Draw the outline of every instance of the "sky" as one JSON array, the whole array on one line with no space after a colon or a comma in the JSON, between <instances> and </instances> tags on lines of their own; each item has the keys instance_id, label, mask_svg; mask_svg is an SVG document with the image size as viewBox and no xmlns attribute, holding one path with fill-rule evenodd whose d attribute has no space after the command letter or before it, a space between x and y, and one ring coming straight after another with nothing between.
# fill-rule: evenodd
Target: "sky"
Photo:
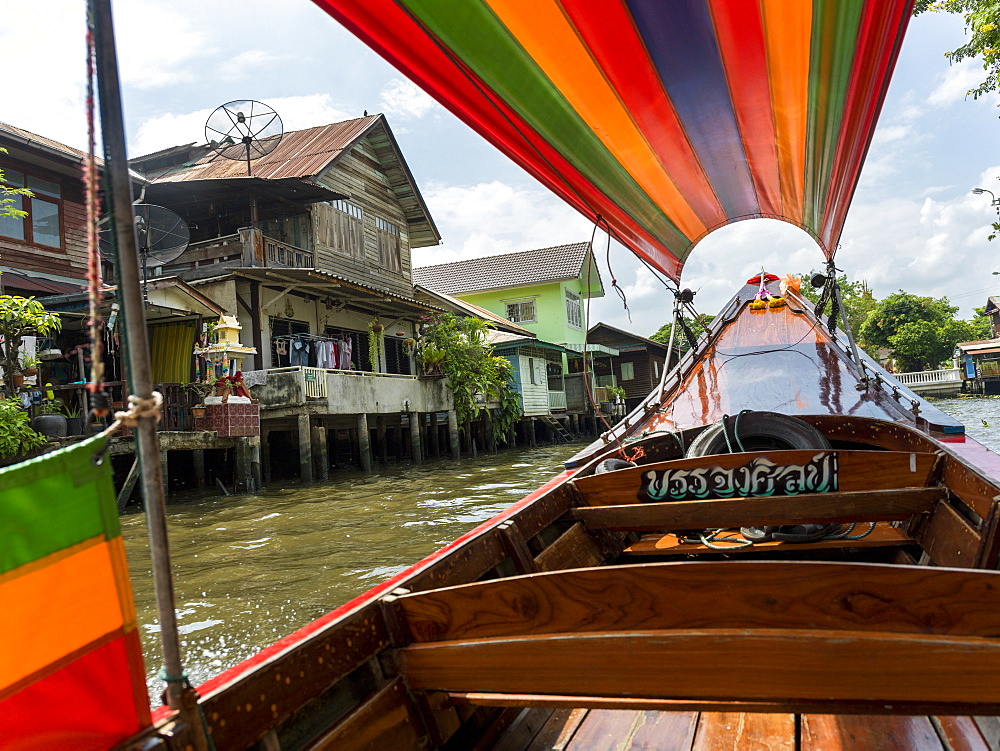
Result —
<instances>
[{"instance_id":1,"label":"sky","mask_svg":"<svg viewBox=\"0 0 1000 751\"><path fill-rule=\"evenodd\" d=\"M204 121L217 106L233 100L254 99L268 103L281 115L286 132L379 112L384 112L442 236L441 246L413 250L417 266L590 240L593 226L477 135L307 0L114 0L129 155L137 156L178 144L204 141ZM900 289L920 295L947 296L967 317L992 294L1000 295L999 241L986 241L994 214L988 196L970 193L978 185L1000 194L1000 155L993 144L1000 134L1000 97L967 98L964 93L984 76L976 61L950 66L942 53L960 45L965 37L961 17L928 13L912 21L841 240L836 262L851 280L865 280L878 298ZM82 149L85 145L84 0L0 0L0 45L7 65L0 100L0 120ZM779 221L760 219L725 226L695 247L680 284L697 291L695 306L700 312L715 314L743 281L763 267L780 275L821 268L820 248L802 230ZM659 281L631 254L599 233L595 242L607 295L591 303L590 317L647 337L667 321L672 298ZM624 292L629 312L611 288L612 276Z\"/></svg>"}]
</instances>

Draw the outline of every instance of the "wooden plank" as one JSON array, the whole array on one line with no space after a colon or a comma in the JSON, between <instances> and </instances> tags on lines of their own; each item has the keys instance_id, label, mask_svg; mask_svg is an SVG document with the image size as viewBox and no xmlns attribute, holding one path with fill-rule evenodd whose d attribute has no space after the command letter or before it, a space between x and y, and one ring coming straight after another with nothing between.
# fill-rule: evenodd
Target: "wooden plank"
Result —
<instances>
[{"instance_id":1,"label":"wooden plank","mask_svg":"<svg viewBox=\"0 0 1000 751\"><path fill-rule=\"evenodd\" d=\"M639 713L634 711L612 710L592 710L587 715L566 747L567 751L618 751L627 741L633 732Z\"/></svg>"},{"instance_id":2,"label":"wooden plank","mask_svg":"<svg viewBox=\"0 0 1000 751\"><path fill-rule=\"evenodd\" d=\"M979 728L974 718L966 716L942 716L931 718L939 736L944 742L949 751L989 751L990 747Z\"/></svg>"},{"instance_id":3,"label":"wooden plank","mask_svg":"<svg viewBox=\"0 0 1000 751\"><path fill-rule=\"evenodd\" d=\"M506 556L498 532L494 528L471 540L450 552L432 566L415 574L402 583L408 588L415 591L444 587L476 580L501 563Z\"/></svg>"},{"instance_id":4,"label":"wooden plank","mask_svg":"<svg viewBox=\"0 0 1000 751\"><path fill-rule=\"evenodd\" d=\"M889 565L822 562L715 561L647 564L563 571L477 583L399 597L395 602L416 642L483 639L510 636L648 629L745 628L801 628L862 630L988 637L1000 634L1000 573Z\"/></svg>"},{"instance_id":5,"label":"wooden plank","mask_svg":"<svg viewBox=\"0 0 1000 751\"><path fill-rule=\"evenodd\" d=\"M492 751L522 751L530 745L547 724L555 710L531 708L522 709L511 725L494 744Z\"/></svg>"},{"instance_id":6,"label":"wooden plank","mask_svg":"<svg viewBox=\"0 0 1000 751\"><path fill-rule=\"evenodd\" d=\"M648 535L623 550L623 555L648 556L681 556L700 553L752 554L777 551L801 551L822 549L880 547L904 545L914 542L901 530L880 522L871 534L859 540L834 539L803 543L795 543L772 541L757 543L748 547L737 547L740 538L738 531L725 532L712 544L726 544L725 539L731 539L735 542L733 550L721 551L699 543L685 543L674 535ZM854 533L860 533L863 529L856 529Z\"/></svg>"},{"instance_id":7,"label":"wooden plank","mask_svg":"<svg viewBox=\"0 0 1000 751\"><path fill-rule=\"evenodd\" d=\"M537 567L518 526L510 519L498 525L497 529L500 533L503 546L508 556L514 564L516 571L520 574L532 573L536 571Z\"/></svg>"},{"instance_id":8,"label":"wooden plank","mask_svg":"<svg viewBox=\"0 0 1000 751\"><path fill-rule=\"evenodd\" d=\"M631 751L687 751L692 747L698 722L698 712L680 712L647 710L641 712L639 721L628 746L623 747Z\"/></svg>"},{"instance_id":9,"label":"wooden plank","mask_svg":"<svg viewBox=\"0 0 1000 751\"><path fill-rule=\"evenodd\" d=\"M576 523L535 558L537 569L542 572L579 567L596 566L604 561L604 556L598 544L587 532L582 523Z\"/></svg>"},{"instance_id":10,"label":"wooden plank","mask_svg":"<svg viewBox=\"0 0 1000 751\"><path fill-rule=\"evenodd\" d=\"M774 525L813 522L837 522L908 519L912 515L933 511L935 503L945 498L948 492L943 488L914 488L906 489L749 498L581 507L570 511L571 518L580 519L589 529L654 530L724 528L757 525Z\"/></svg>"},{"instance_id":11,"label":"wooden plank","mask_svg":"<svg viewBox=\"0 0 1000 751\"><path fill-rule=\"evenodd\" d=\"M943 746L929 718L925 716L911 716L803 715L801 719L801 751L830 751L834 749L878 749L882 751L943 751Z\"/></svg>"},{"instance_id":12,"label":"wooden plank","mask_svg":"<svg viewBox=\"0 0 1000 751\"><path fill-rule=\"evenodd\" d=\"M914 716L932 714L941 710L941 703L907 702L876 703L856 700L810 700L802 699L766 701L729 700L645 698L633 697L608 697L576 694L571 695L475 692L454 692L447 694L456 706L557 708L564 709L631 709L641 711L684 712L732 712L772 714L779 713L902 715ZM965 715L983 711L985 705L980 702L948 702L947 707L950 713ZM983 717L976 717L977 722L983 721Z\"/></svg>"},{"instance_id":13,"label":"wooden plank","mask_svg":"<svg viewBox=\"0 0 1000 751\"><path fill-rule=\"evenodd\" d=\"M950 489L981 517L987 518L992 504L1000 495L1000 488L997 483L981 476L980 472L971 467L964 459L948 455L942 475L942 482Z\"/></svg>"},{"instance_id":14,"label":"wooden plank","mask_svg":"<svg viewBox=\"0 0 1000 751\"><path fill-rule=\"evenodd\" d=\"M563 634L412 645L400 652L401 671L411 689L456 692L487 691L505 693L576 694L607 696L761 701L842 700L865 703L922 702L942 705L938 714L952 714L949 702L994 706L1000 699L1000 687L994 679L1000 667L1000 641L980 638L836 631L773 629L709 629L694 631L632 631L609 633ZM760 669L751 680L733 681L732 666L746 664L749 654ZM680 674L675 665L698 666Z\"/></svg>"},{"instance_id":15,"label":"wooden plank","mask_svg":"<svg viewBox=\"0 0 1000 751\"><path fill-rule=\"evenodd\" d=\"M582 709L567 708L554 711L549 720L525 751L564 751L581 723L590 710Z\"/></svg>"},{"instance_id":16,"label":"wooden plank","mask_svg":"<svg viewBox=\"0 0 1000 751\"><path fill-rule=\"evenodd\" d=\"M837 491L842 492L924 487L937 458L934 453L848 450L797 450L793 451L765 451L716 455L668 461L574 479L571 483L582 495L586 505L599 506L630 504L642 499L639 495L643 475L652 471L718 468L725 470L744 466L755 460L766 460L780 466L803 465L811 461L819 454L836 453L839 468Z\"/></svg>"},{"instance_id":17,"label":"wooden plank","mask_svg":"<svg viewBox=\"0 0 1000 751\"><path fill-rule=\"evenodd\" d=\"M940 504L927 525L918 532L917 540L935 565L968 568L974 567L979 559L983 540L976 531L949 504Z\"/></svg>"},{"instance_id":18,"label":"wooden plank","mask_svg":"<svg viewBox=\"0 0 1000 751\"><path fill-rule=\"evenodd\" d=\"M714 713L702 713L697 726L696 742L693 747L694 751L726 751L739 748L762 748L771 751L796 751L796 717L792 714L755 714L726 712Z\"/></svg>"},{"instance_id":19,"label":"wooden plank","mask_svg":"<svg viewBox=\"0 0 1000 751\"><path fill-rule=\"evenodd\" d=\"M1000 717L991 715L986 715L982 716L976 716L974 719L977 725L990 748L1000 748Z\"/></svg>"},{"instance_id":20,"label":"wooden plank","mask_svg":"<svg viewBox=\"0 0 1000 751\"><path fill-rule=\"evenodd\" d=\"M396 678L307 747L309 751L380 751L384 749L418 748L424 732L417 714L408 697L401 678Z\"/></svg>"}]
</instances>

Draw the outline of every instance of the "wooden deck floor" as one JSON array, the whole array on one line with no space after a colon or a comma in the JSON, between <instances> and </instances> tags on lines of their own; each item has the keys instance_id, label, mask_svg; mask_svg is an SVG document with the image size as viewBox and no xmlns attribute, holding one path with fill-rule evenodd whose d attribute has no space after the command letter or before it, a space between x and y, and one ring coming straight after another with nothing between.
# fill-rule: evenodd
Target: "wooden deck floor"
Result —
<instances>
[{"instance_id":1,"label":"wooden deck floor","mask_svg":"<svg viewBox=\"0 0 1000 751\"><path fill-rule=\"evenodd\" d=\"M594 709L559 709L539 718L538 710L524 710L494 747L495 751L709 751L746 749L756 751L810 751L842 749L848 751L986 751L1000 747L1000 719L962 717L759 714L755 713L677 712Z\"/></svg>"}]
</instances>

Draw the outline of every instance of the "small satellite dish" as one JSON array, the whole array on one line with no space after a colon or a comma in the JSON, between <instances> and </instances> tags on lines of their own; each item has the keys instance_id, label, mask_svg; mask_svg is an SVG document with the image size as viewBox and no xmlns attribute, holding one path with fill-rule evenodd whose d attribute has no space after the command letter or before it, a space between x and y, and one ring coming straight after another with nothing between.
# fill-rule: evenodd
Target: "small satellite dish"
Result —
<instances>
[{"instance_id":1,"label":"small satellite dish","mask_svg":"<svg viewBox=\"0 0 1000 751\"><path fill-rule=\"evenodd\" d=\"M150 204L133 204L133 214L136 228L137 250L140 261L145 270L154 269L168 264L184 252L190 241L190 232L186 221L171 210L161 206ZM101 253L107 260L112 260L110 237L110 224L103 218L100 223L99 242Z\"/></svg>"},{"instance_id":2,"label":"small satellite dish","mask_svg":"<svg viewBox=\"0 0 1000 751\"><path fill-rule=\"evenodd\" d=\"M251 161L267 154L274 150L281 140L283 129L281 118L270 106L256 100L236 100L223 105L214 110L207 119L205 128L206 140L215 151L225 158L247 162L248 174L251 174Z\"/></svg>"}]
</instances>

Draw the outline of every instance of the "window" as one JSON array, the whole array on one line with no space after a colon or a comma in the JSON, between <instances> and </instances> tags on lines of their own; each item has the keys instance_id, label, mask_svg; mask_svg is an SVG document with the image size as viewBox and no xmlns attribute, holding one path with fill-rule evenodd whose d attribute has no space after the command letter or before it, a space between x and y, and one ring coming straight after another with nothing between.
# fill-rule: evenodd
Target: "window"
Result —
<instances>
[{"instance_id":1,"label":"window","mask_svg":"<svg viewBox=\"0 0 1000 751\"><path fill-rule=\"evenodd\" d=\"M26 196L12 196L10 207L27 212L27 216L23 218L9 217L0 218L0 235L12 238L33 244L54 248L62 248L61 201L61 187L58 183L18 171L4 169L5 184L12 188L29 188L34 195L30 197Z\"/></svg>"},{"instance_id":2,"label":"window","mask_svg":"<svg viewBox=\"0 0 1000 751\"><path fill-rule=\"evenodd\" d=\"M567 319L569 326L579 330L583 330L583 318L579 294L578 295L568 290L565 291L566 297L565 303L566 307Z\"/></svg>"},{"instance_id":3,"label":"window","mask_svg":"<svg viewBox=\"0 0 1000 751\"><path fill-rule=\"evenodd\" d=\"M324 246L342 254L358 258L364 258L364 235L363 212L361 208L345 200L338 200L316 205L315 211L317 244Z\"/></svg>"},{"instance_id":4,"label":"window","mask_svg":"<svg viewBox=\"0 0 1000 751\"><path fill-rule=\"evenodd\" d=\"M375 221L379 256L379 263L382 268L393 271L401 271L400 234L399 227L379 217L375 217Z\"/></svg>"},{"instance_id":5,"label":"window","mask_svg":"<svg viewBox=\"0 0 1000 751\"><path fill-rule=\"evenodd\" d=\"M634 363L630 362L622 362L620 366L621 372L621 381L634 380Z\"/></svg>"},{"instance_id":6,"label":"window","mask_svg":"<svg viewBox=\"0 0 1000 751\"><path fill-rule=\"evenodd\" d=\"M522 300L506 302L506 318L513 323L532 322L536 322L535 302L532 298L528 300Z\"/></svg>"},{"instance_id":7,"label":"window","mask_svg":"<svg viewBox=\"0 0 1000 751\"><path fill-rule=\"evenodd\" d=\"M658 361L654 361L654 377L658 380L660 376L660 368L659 363Z\"/></svg>"},{"instance_id":8,"label":"window","mask_svg":"<svg viewBox=\"0 0 1000 751\"><path fill-rule=\"evenodd\" d=\"M530 383L534 385L538 385L538 382L535 361L535 358L528 357L528 367L529 373Z\"/></svg>"}]
</instances>

